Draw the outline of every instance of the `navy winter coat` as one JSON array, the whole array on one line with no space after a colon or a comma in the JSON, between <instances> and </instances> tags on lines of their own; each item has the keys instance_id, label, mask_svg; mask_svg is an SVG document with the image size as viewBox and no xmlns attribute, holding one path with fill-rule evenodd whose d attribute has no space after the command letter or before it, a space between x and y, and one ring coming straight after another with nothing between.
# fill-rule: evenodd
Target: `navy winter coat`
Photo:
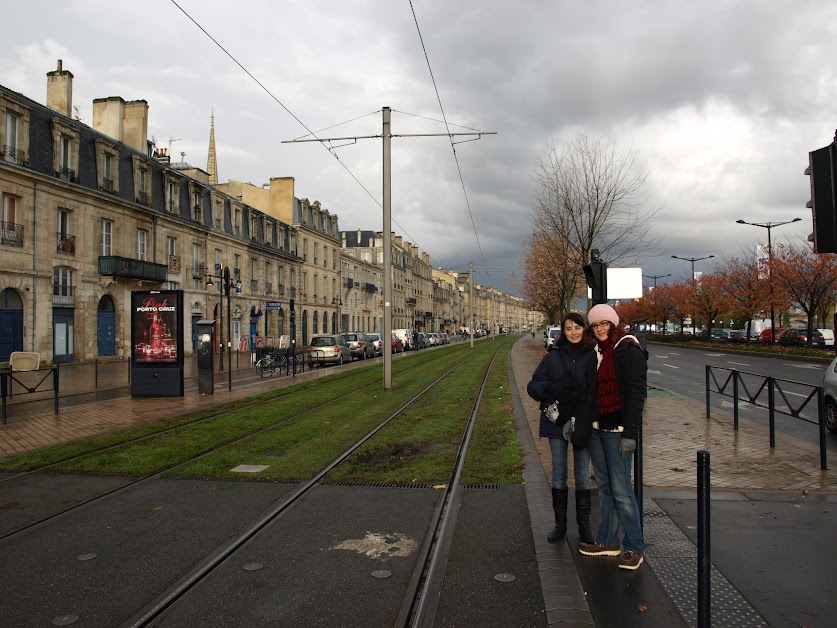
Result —
<instances>
[{"instance_id":1,"label":"navy winter coat","mask_svg":"<svg viewBox=\"0 0 837 628\"><path fill-rule=\"evenodd\" d=\"M558 399L561 409L561 416L557 423L552 423L541 411L539 427L540 437L562 438L563 424L565 417L576 416L576 422L573 443L575 448L582 449L587 445L592 429L592 423L596 400L597 364L596 353L589 347L581 346L578 356L574 362L570 356L570 346L565 342L561 342L557 348L548 352L536 369L527 387L527 394L536 401L551 401L556 398L548 392L556 387L562 387L567 381L567 365L572 370L577 388L577 398L569 401L565 399Z\"/></svg>"}]
</instances>

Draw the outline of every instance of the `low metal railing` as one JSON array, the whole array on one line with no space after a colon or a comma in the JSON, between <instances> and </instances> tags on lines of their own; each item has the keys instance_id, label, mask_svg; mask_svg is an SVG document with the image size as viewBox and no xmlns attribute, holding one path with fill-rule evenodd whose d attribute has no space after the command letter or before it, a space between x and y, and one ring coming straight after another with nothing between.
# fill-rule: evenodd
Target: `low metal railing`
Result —
<instances>
[{"instance_id":1,"label":"low metal railing","mask_svg":"<svg viewBox=\"0 0 837 628\"><path fill-rule=\"evenodd\" d=\"M775 417L777 413L792 417L811 424L818 425L821 469L827 471L827 460L824 391L822 387L810 384L721 367L706 365L705 372L706 417L710 419L710 398L712 393L732 398L734 429L739 430L739 401L743 400L752 405L768 410L770 447L775 449ZM808 394L801 394L802 401L798 404L793 404L788 396L797 396L801 393L788 391L789 385L801 387ZM817 421L802 416L802 411L810 405L816 407ZM743 375L754 378L756 386L745 381ZM720 373L728 373L725 378L716 376ZM744 396L739 396L743 390Z\"/></svg>"}]
</instances>

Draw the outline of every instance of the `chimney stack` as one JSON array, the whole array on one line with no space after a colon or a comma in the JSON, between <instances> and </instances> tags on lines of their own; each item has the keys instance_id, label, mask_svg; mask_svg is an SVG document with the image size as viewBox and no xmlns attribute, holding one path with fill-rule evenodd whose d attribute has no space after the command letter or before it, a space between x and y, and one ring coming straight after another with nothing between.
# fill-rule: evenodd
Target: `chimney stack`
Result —
<instances>
[{"instance_id":1,"label":"chimney stack","mask_svg":"<svg viewBox=\"0 0 837 628\"><path fill-rule=\"evenodd\" d=\"M71 117L72 111L72 87L73 75L71 72L63 70L63 63L60 58L57 62L57 70L47 73L47 106L58 113L67 117Z\"/></svg>"}]
</instances>

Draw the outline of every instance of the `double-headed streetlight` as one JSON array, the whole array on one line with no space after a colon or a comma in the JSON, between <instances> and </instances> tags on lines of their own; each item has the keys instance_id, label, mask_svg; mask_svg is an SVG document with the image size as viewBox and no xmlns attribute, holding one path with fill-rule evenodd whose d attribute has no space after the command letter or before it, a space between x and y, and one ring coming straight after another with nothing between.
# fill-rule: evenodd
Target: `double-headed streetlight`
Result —
<instances>
[{"instance_id":1,"label":"double-headed streetlight","mask_svg":"<svg viewBox=\"0 0 837 628\"><path fill-rule=\"evenodd\" d=\"M714 258L714 255L705 256L705 257L694 258L680 257L672 254L672 258L690 262L691 264L691 274L693 283L693 289L694 295L696 295L697 281L696 283L694 267L695 262L704 260ZM693 314L692 318L693 328L693 336L696 336L696 332L695 321L696 318Z\"/></svg>"},{"instance_id":2,"label":"double-headed streetlight","mask_svg":"<svg viewBox=\"0 0 837 628\"><path fill-rule=\"evenodd\" d=\"M656 288L657 284L657 279L659 279L671 276L670 272L669 274L658 276L646 275L642 275L643 277L651 279L654 281L654 288Z\"/></svg>"},{"instance_id":3,"label":"double-headed streetlight","mask_svg":"<svg viewBox=\"0 0 837 628\"><path fill-rule=\"evenodd\" d=\"M773 299L772 274L770 266L772 261L772 248L771 229L775 227L784 225L800 221L802 219L798 217L789 221L758 223L745 221L739 218L735 223L766 228L768 233L768 276L769 294L771 313L771 342L775 344L775 309Z\"/></svg>"}]
</instances>

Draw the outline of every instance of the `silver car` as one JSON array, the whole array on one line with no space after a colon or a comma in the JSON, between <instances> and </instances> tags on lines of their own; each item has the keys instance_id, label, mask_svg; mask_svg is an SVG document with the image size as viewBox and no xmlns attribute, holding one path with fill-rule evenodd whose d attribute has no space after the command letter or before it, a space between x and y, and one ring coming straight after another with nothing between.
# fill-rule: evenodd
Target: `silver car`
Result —
<instances>
[{"instance_id":1,"label":"silver car","mask_svg":"<svg viewBox=\"0 0 837 628\"><path fill-rule=\"evenodd\" d=\"M342 334L350 349L351 353L351 359L366 359L375 357L375 349L372 341L367 338L366 334L359 332L351 332Z\"/></svg>"},{"instance_id":2,"label":"silver car","mask_svg":"<svg viewBox=\"0 0 837 628\"><path fill-rule=\"evenodd\" d=\"M823 379L823 383L825 402L825 421L827 429L833 433L837 433L837 357L835 357L829 365Z\"/></svg>"}]
</instances>

